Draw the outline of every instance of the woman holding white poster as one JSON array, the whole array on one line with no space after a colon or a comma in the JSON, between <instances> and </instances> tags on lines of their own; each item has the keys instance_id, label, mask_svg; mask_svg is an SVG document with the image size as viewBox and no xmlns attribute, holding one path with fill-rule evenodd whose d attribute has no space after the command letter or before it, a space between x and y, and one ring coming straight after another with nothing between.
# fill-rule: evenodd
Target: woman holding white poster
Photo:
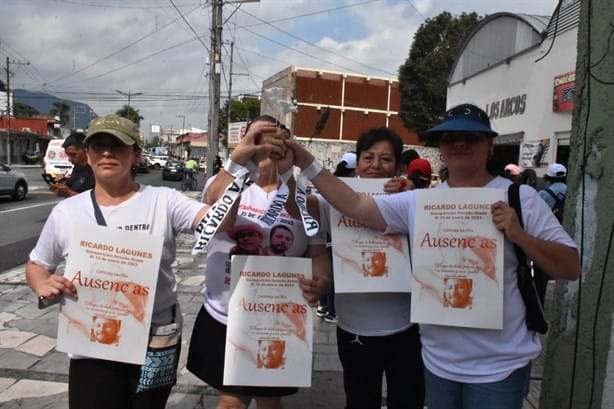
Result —
<instances>
[{"instance_id":1,"label":"woman holding white poster","mask_svg":"<svg viewBox=\"0 0 614 409\"><path fill-rule=\"evenodd\" d=\"M235 366L227 364L247 356L261 373L270 366L289 367L288 362L297 358L287 356L274 365L273 360L263 359L262 353L265 349L271 353L281 353L279 341L274 347L269 343L270 339L257 339L228 331L229 303L231 299L231 255L269 256L271 247L278 247L277 256L300 257L312 258L314 279L318 277L316 267L320 261L329 266L325 245L326 238L319 235L308 237L298 212L289 209L293 202L288 200L289 192L293 193L292 158L289 154L283 159L283 143L272 151L276 160L267 158L254 163L243 153L253 145L264 149L264 145L254 145L265 135L282 138L289 138L288 130L270 115L262 115L249 124L245 136L234 150L221 171L207 182L203 195L203 201L215 208L218 199L230 198L232 191L238 192L233 205L228 205L223 217L227 217L230 228L216 230L212 236L208 250L205 277L206 286L203 303L195 322L189 349L187 367L194 375L219 391L218 407L247 408L253 399L259 409L264 408L276 409L281 407L281 397L296 393L299 388L292 386L258 386L258 379L252 379L253 383L249 385L224 384L224 371L226 366L230 370ZM287 323L292 341L304 344L305 318L307 311L301 314L281 313L279 319ZM279 247L275 235L277 231L289 233L284 245ZM309 303L315 305L321 292L303 293ZM232 355L226 356L227 332L229 344L233 345ZM319 280L323 289L328 287L327 276ZM283 347L285 356L289 353L289 343ZM278 369L279 376L284 377L284 371ZM284 381L292 381L288 375Z\"/></svg>"},{"instance_id":2,"label":"woman holding white poster","mask_svg":"<svg viewBox=\"0 0 614 409\"><path fill-rule=\"evenodd\" d=\"M109 277L109 281L100 280L97 287L107 287L102 295L79 306L100 311L99 317L75 309L62 315L67 317L74 334L83 333L85 342L95 344L99 348L107 348L109 359L102 359L70 354L69 385L69 408L164 408L176 377L182 320L177 298L175 276L171 265L175 258L176 244L175 237L178 232L193 230L205 213L207 206L167 187L152 187L135 182L132 171L139 163L141 152L139 127L128 119L112 114L91 121L85 141L87 156L95 176L95 188L64 200L54 207L45 224L35 248L31 251L26 268L27 281L43 303L66 297L74 302L87 301L89 293L65 276L54 274L57 266L68 257L71 238L78 233L75 226L108 226L107 233L137 245L144 235L159 237L162 243L160 264L152 271L137 271L157 275L156 288L144 289L122 277L121 271L111 265L97 264L91 268ZM121 310L140 326L145 322L152 324L142 330L143 346L151 345L152 336L157 334L174 335L175 344L168 345L164 361L165 380L158 382L150 377L151 369L137 364L115 361L113 353L125 344L136 342L134 333L125 333L126 321L121 321L107 312ZM125 260L160 257L159 254L133 253L128 257L129 250L106 246L106 250ZM150 295L154 297L152 318L144 316L143 301ZM122 297L115 294L121 287ZM108 291L107 283L116 291ZM77 288L84 290L77 294ZM103 250L91 249L99 253Z\"/></svg>"},{"instance_id":3,"label":"woman holding white poster","mask_svg":"<svg viewBox=\"0 0 614 409\"><path fill-rule=\"evenodd\" d=\"M338 352L343 369L346 409L367 408L380 408L382 399L382 382L385 375L387 389L387 407L393 409L415 408L420 409L424 406L424 382L418 325L410 321L410 292L340 292L336 291L335 305L337 313L337 340ZM357 159L357 176L361 178L378 178L387 180L386 190L398 192L412 187L410 181L399 175L401 171L402 139L390 128L379 127L368 130L361 135L356 143ZM385 252L401 251L400 238L395 235L381 235L381 240L387 242L385 249L373 250L367 248L361 251L340 240L336 242L333 233L332 250L334 256L342 259L341 268L355 270L357 274L367 277L381 277L387 274L390 267ZM321 224L322 229L330 229L330 205L325 200L319 200L320 213L326 215ZM410 270L406 264L402 267L393 266L408 278ZM335 280L339 277L340 271L335 270Z\"/></svg>"},{"instance_id":4,"label":"woman holding white poster","mask_svg":"<svg viewBox=\"0 0 614 409\"><path fill-rule=\"evenodd\" d=\"M420 330L425 373L428 409L475 408L520 409L529 389L531 360L538 356L541 346L538 334L528 329L525 322L525 306L518 287L516 272L518 264L513 245L517 245L545 272L554 278L575 280L582 274L575 243L559 224L548 207L531 187L523 185L519 191L523 210L524 230L520 225L516 212L504 201L493 202L489 210L495 227L505 235L503 283L503 327L500 331L439 325L421 324ZM448 179L436 188L442 189L473 188L485 187L507 191L511 181L497 175L490 162L497 133L491 129L488 116L479 108L470 104L463 104L447 111L441 124L429 130L426 135L439 142L441 157L449 172ZM322 164L295 141L287 140L286 145L293 151L294 162L332 205L346 215L371 228L391 233L413 233L416 219L424 211L416 208L416 196L419 190L390 195L367 196L358 194L323 168ZM465 284L464 293L470 289Z\"/></svg>"}]
</instances>

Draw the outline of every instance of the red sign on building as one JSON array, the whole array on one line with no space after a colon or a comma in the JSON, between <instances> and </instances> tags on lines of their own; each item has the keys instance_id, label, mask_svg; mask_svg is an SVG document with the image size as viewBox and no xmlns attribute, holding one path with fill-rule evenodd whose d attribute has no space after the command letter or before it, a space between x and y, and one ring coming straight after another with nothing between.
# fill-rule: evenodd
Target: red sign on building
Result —
<instances>
[{"instance_id":1,"label":"red sign on building","mask_svg":"<svg viewBox=\"0 0 614 409\"><path fill-rule=\"evenodd\" d=\"M554 77L553 98L553 112L567 112L573 110L573 100L575 92L575 79L576 75L574 71L563 74Z\"/></svg>"}]
</instances>

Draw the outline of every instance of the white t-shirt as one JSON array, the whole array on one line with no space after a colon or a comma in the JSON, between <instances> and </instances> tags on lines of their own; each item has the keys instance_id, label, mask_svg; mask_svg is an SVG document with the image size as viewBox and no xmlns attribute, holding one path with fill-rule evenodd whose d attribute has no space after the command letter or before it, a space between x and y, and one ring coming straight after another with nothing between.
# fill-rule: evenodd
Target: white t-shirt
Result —
<instances>
[{"instance_id":1,"label":"white t-shirt","mask_svg":"<svg viewBox=\"0 0 614 409\"><path fill-rule=\"evenodd\" d=\"M175 238L178 233L191 231L192 225L203 204L187 197L174 189L144 185L140 185L138 191L127 200L117 205L99 206L108 227L130 231L136 231L164 237L163 246L153 310L152 325L165 325L172 322L171 307L177 303L175 276L171 267L176 255L176 243ZM59 263L67 257L75 224L97 224L89 191L77 195L66 199L56 205L47 219L35 248L30 253L30 260L50 270L55 269ZM177 317L180 321L181 315L177 309Z\"/></svg>"},{"instance_id":2,"label":"white t-shirt","mask_svg":"<svg viewBox=\"0 0 614 409\"><path fill-rule=\"evenodd\" d=\"M294 219L284 208L281 212L278 219L271 228L264 228L258 224L258 220L268 209L275 197L277 190L268 193L255 183L253 183L242 192L235 222L233 227L249 225L251 229L260 231L260 248L259 255L267 255L267 248L270 244L269 239L271 229L279 225L284 226L290 230L293 238L292 243L286 251L284 256L303 257L307 251L308 245L326 245L325 236L317 235L311 238L306 236L301 219ZM218 232L211 240L208 252L205 276L206 289L204 295L204 305L208 312L217 320L223 324L227 324L228 307L231 275L229 254L247 254L236 248L238 243L225 232Z\"/></svg>"},{"instance_id":3,"label":"white t-shirt","mask_svg":"<svg viewBox=\"0 0 614 409\"><path fill-rule=\"evenodd\" d=\"M342 329L348 332L364 336L384 336L398 333L405 330L411 325L410 314L411 293L335 293L335 308L337 316L337 325ZM320 231L330 232L330 205L325 199L318 195L321 219L320 224Z\"/></svg>"},{"instance_id":4,"label":"white t-shirt","mask_svg":"<svg viewBox=\"0 0 614 409\"><path fill-rule=\"evenodd\" d=\"M421 324L420 328L424 365L435 375L458 382L475 383L495 382L504 379L515 370L524 366L539 355L541 345L538 335L526 328L525 319L526 312L524 303L518 288L516 271L517 263L513 244L506 238L504 250L504 314L502 330L490 330ZM521 185L520 192L525 230L531 235L540 239L553 241L575 248L575 244L556 219L547 205L533 188L527 185ZM413 232L416 213L414 191L393 195L378 195L374 199L387 224L387 232ZM503 177L496 177L483 187L502 189L506 191L511 182ZM446 182L436 188L449 188Z\"/></svg>"}]
</instances>

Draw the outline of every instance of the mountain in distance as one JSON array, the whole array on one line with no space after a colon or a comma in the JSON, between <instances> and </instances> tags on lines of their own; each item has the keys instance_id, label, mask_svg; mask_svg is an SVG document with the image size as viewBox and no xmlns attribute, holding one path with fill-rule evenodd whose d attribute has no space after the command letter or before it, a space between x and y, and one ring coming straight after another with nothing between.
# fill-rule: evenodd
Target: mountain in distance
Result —
<instances>
[{"instance_id":1,"label":"mountain in distance","mask_svg":"<svg viewBox=\"0 0 614 409\"><path fill-rule=\"evenodd\" d=\"M22 89L11 89L14 101L32 106L38 110L42 114L49 114L50 110L54 108L53 104L58 101L62 101L70 106L69 115L69 123L66 125L71 128L82 129L86 128L92 118L97 116L91 107L87 104L56 97L57 96L42 92L33 92Z\"/></svg>"}]
</instances>

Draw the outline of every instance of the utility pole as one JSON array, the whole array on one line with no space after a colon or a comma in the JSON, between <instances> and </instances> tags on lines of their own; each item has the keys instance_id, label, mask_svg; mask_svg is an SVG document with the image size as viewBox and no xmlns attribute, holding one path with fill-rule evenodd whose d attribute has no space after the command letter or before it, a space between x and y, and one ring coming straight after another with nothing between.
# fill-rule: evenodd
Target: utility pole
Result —
<instances>
[{"instance_id":1,"label":"utility pole","mask_svg":"<svg viewBox=\"0 0 614 409\"><path fill-rule=\"evenodd\" d=\"M179 133L181 144L181 145L182 150L184 146L183 135L185 131L185 115L176 115L177 118L182 118L182 127ZM181 152L181 155L183 155L183 152Z\"/></svg>"},{"instance_id":2,"label":"utility pole","mask_svg":"<svg viewBox=\"0 0 614 409\"><path fill-rule=\"evenodd\" d=\"M183 133L185 128L185 115L176 115L177 118L181 118L182 120L182 124L181 133Z\"/></svg>"},{"instance_id":3,"label":"utility pole","mask_svg":"<svg viewBox=\"0 0 614 409\"><path fill-rule=\"evenodd\" d=\"M7 55L6 60L6 65L5 69L6 73L6 116L7 128L6 135L7 133L6 143L7 165L11 166L11 138L10 133L11 129L10 122L11 117L10 115L11 109L11 105L10 78L12 74L10 70L10 64L25 65L31 64L27 61L24 62L10 59Z\"/></svg>"},{"instance_id":4,"label":"utility pole","mask_svg":"<svg viewBox=\"0 0 614 409\"><path fill-rule=\"evenodd\" d=\"M208 177L213 176L213 167L215 163L215 159L218 154L218 130L219 126L220 94L221 71L222 31L223 20L222 11L224 0L211 0L212 7L210 60L209 83L209 107L207 165L206 173ZM227 3L240 3L257 2L260 0L228 0Z\"/></svg>"},{"instance_id":5,"label":"utility pole","mask_svg":"<svg viewBox=\"0 0 614 409\"><path fill-rule=\"evenodd\" d=\"M231 122L231 110L232 88L232 79L234 75L241 76L247 76L250 74L244 73L233 73L233 62L234 42L230 41L230 56L229 65L230 63L229 72L228 97L228 103L226 115L227 115L227 125L229 126Z\"/></svg>"},{"instance_id":6,"label":"utility pole","mask_svg":"<svg viewBox=\"0 0 614 409\"><path fill-rule=\"evenodd\" d=\"M228 95L227 110L226 114L227 118L227 128L230 124L231 120L231 108L232 88L232 84L233 70L232 72L233 64L233 59L234 43L232 40L230 43L230 47L229 74Z\"/></svg>"},{"instance_id":7,"label":"utility pole","mask_svg":"<svg viewBox=\"0 0 614 409\"><path fill-rule=\"evenodd\" d=\"M213 168L218 151L218 131L219 123L220 89L221 59L222 29L222 12L223 0L211 0L212 7L211 36L211 47L209 85L209 116L207 160L207 168L206 170L208 178L213 175Z\"/></svg>"}]
</instances>

